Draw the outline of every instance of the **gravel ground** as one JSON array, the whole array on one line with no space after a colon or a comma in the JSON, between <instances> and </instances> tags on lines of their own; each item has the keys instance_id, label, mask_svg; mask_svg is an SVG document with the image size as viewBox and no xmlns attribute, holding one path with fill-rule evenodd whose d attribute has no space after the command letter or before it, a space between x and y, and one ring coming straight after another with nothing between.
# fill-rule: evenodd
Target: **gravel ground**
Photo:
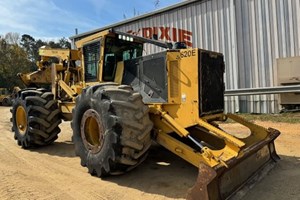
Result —
<instances>
[{"instance_id":1,"label":"gravel ground","mask_svg":"<svg viewBox=\"0 0 300 200\"><path fill-rule=\"evenodd\" d=\"M118 199L139 200L184 199L186 195L186 191L194 184L197 174L197 169L161 147L157 146L152 147L149 156L146 161L136 169L125 175L103 179L96 178L89 175L86 168L81 167L79 158L75 156L74 149L71 139L71 130L70 125L67 121L61 124L62 131L59 136L59 139L49 146L43 148L32 150L24 150L19 147L13 137L9 120L10 114L8 107L0 107L0 128L1 132L0 137L0 199L101 199L105 200ZM281 160L269 174L249 191L244 198L249 200L268 199L300 199L300 189L299 185L300 177L300 152L299 148L300 140L300 125L296 123L292 124L276 122L257 121L258 124L267 127L273 127L280 130L282 134L276 141L276 147ZM228 129L236 130L240 127L237 124L231 123L226 125Z\"/></svg>"}]
</instances>

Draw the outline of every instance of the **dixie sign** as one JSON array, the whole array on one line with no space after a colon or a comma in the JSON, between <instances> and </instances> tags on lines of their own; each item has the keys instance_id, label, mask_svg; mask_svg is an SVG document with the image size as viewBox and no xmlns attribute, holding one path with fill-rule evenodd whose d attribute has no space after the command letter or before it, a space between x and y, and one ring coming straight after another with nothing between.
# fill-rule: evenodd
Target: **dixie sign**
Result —
<instances>
[{"instance_id":1,"label":"dixie sign","mask_svg":"<svg viewBox=\"0 0 300 200\"><path fill-rule=\"evenodd\" d=\"M126 32L128 33L141 36L147 38L153 39L170 41L175 42L185 42L187 46L193 47L192 40L192 32L187 30L174 28L170 27L145 27L140 29L139 29L136 31L130 30Z\"/></svg>"}]
</instances>

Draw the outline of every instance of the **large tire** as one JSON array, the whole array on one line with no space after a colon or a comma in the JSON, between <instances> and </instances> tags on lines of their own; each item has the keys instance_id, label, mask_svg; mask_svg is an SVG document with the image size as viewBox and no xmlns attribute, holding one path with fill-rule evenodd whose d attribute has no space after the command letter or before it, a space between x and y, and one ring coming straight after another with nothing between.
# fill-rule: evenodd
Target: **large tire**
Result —
<instances>
[{"instance_id":1,"label":"large tire","mask_svg":"<svg viewBox=\"0 0 300 200\"><path fill-rule=\"evenodd\" d=\"M148 107L143 104L141 95L133 91L132 87L110 83L108 84L102 84L90 87L83 90L82 94L77 97L76 102L76 106L73 111L73 122L72 120L73 138L76 155L80 156L81 160L81 165L87 167L90 174L100 177L111 175L116 175L124 173L132 169L142 162L146 158L148 150L151 145L151 139L150 134L152 127L152 123L149 118Z\"/></svg>"},{"instance_id":2,"label":"large tire","mask_svg":"<svg viewBox=\"0 0 300 200\"><path fill-rule=\"evenodd\" d=\"M7 97L3 99L2 104L4 106L10 106L10 103L8 98Z\"/></svg>"},{"instance_id":3,"label":"large tire","mask_svg":"<svg viewBox=\"0 0 300 200\"><path fill-rule=\"evenodd\" d=\"M40 146L44 146L50 144L55 141L58 137L57 136L60 131L59 125L61 122L61 117L57 102L51 92L48 92L44 89L24 89L26 90L19 91L17 96L13 103L13 106L11 110L12 116L11 120L12 124L12 130L14 133L14 137L17 141L18 145L22 146L24 148L30 148Z\"/></svg>"}]
</instances>

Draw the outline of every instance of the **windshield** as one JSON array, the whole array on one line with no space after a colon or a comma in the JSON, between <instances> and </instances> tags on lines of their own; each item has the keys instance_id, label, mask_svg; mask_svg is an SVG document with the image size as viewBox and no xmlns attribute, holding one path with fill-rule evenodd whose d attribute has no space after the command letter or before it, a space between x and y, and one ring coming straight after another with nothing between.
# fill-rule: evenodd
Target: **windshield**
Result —
<instances>
[{"instance_id":1,"label":"windshield","mask_svg":"<svg viewBox=\"0 0 300 200\"><path fill-rule=\"evenodd\" d=\"M123 61L129 60L142 56L143 50L143 44L139 43L122 40L115 37L106 37L105 44L104 64L103 67L103 77L102 77L104 81L113 81L115 76L116 67L118 62Z\"/></svg>"}]
</instances>

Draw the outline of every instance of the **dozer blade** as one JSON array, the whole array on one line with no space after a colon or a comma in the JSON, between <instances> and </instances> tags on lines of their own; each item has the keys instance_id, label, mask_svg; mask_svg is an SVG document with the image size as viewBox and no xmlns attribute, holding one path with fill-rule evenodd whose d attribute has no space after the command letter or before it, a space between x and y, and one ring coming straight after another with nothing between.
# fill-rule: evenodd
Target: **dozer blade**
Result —
<instances>
[{"instance_id":1,"label":"dozer blade","mask_svg":"<svg viewBox=\"0 0 300 200\"><path fill-rule=\"evenodd\" d=\"M227 163L227 167L219 165L213 168L210 167L204 163L200 163L199 168L199 172L197 180L195 184L188 192L187 199L192 200L231 199L240 199L247 191L253 187L255 183L261 179L273 168L274 164L279 158L275 151L274 142L275 138L281 133L277 130L268 128L269 136L263 140L242 150L237 158L232 159Z\"/></svg>"}]
</instances>

